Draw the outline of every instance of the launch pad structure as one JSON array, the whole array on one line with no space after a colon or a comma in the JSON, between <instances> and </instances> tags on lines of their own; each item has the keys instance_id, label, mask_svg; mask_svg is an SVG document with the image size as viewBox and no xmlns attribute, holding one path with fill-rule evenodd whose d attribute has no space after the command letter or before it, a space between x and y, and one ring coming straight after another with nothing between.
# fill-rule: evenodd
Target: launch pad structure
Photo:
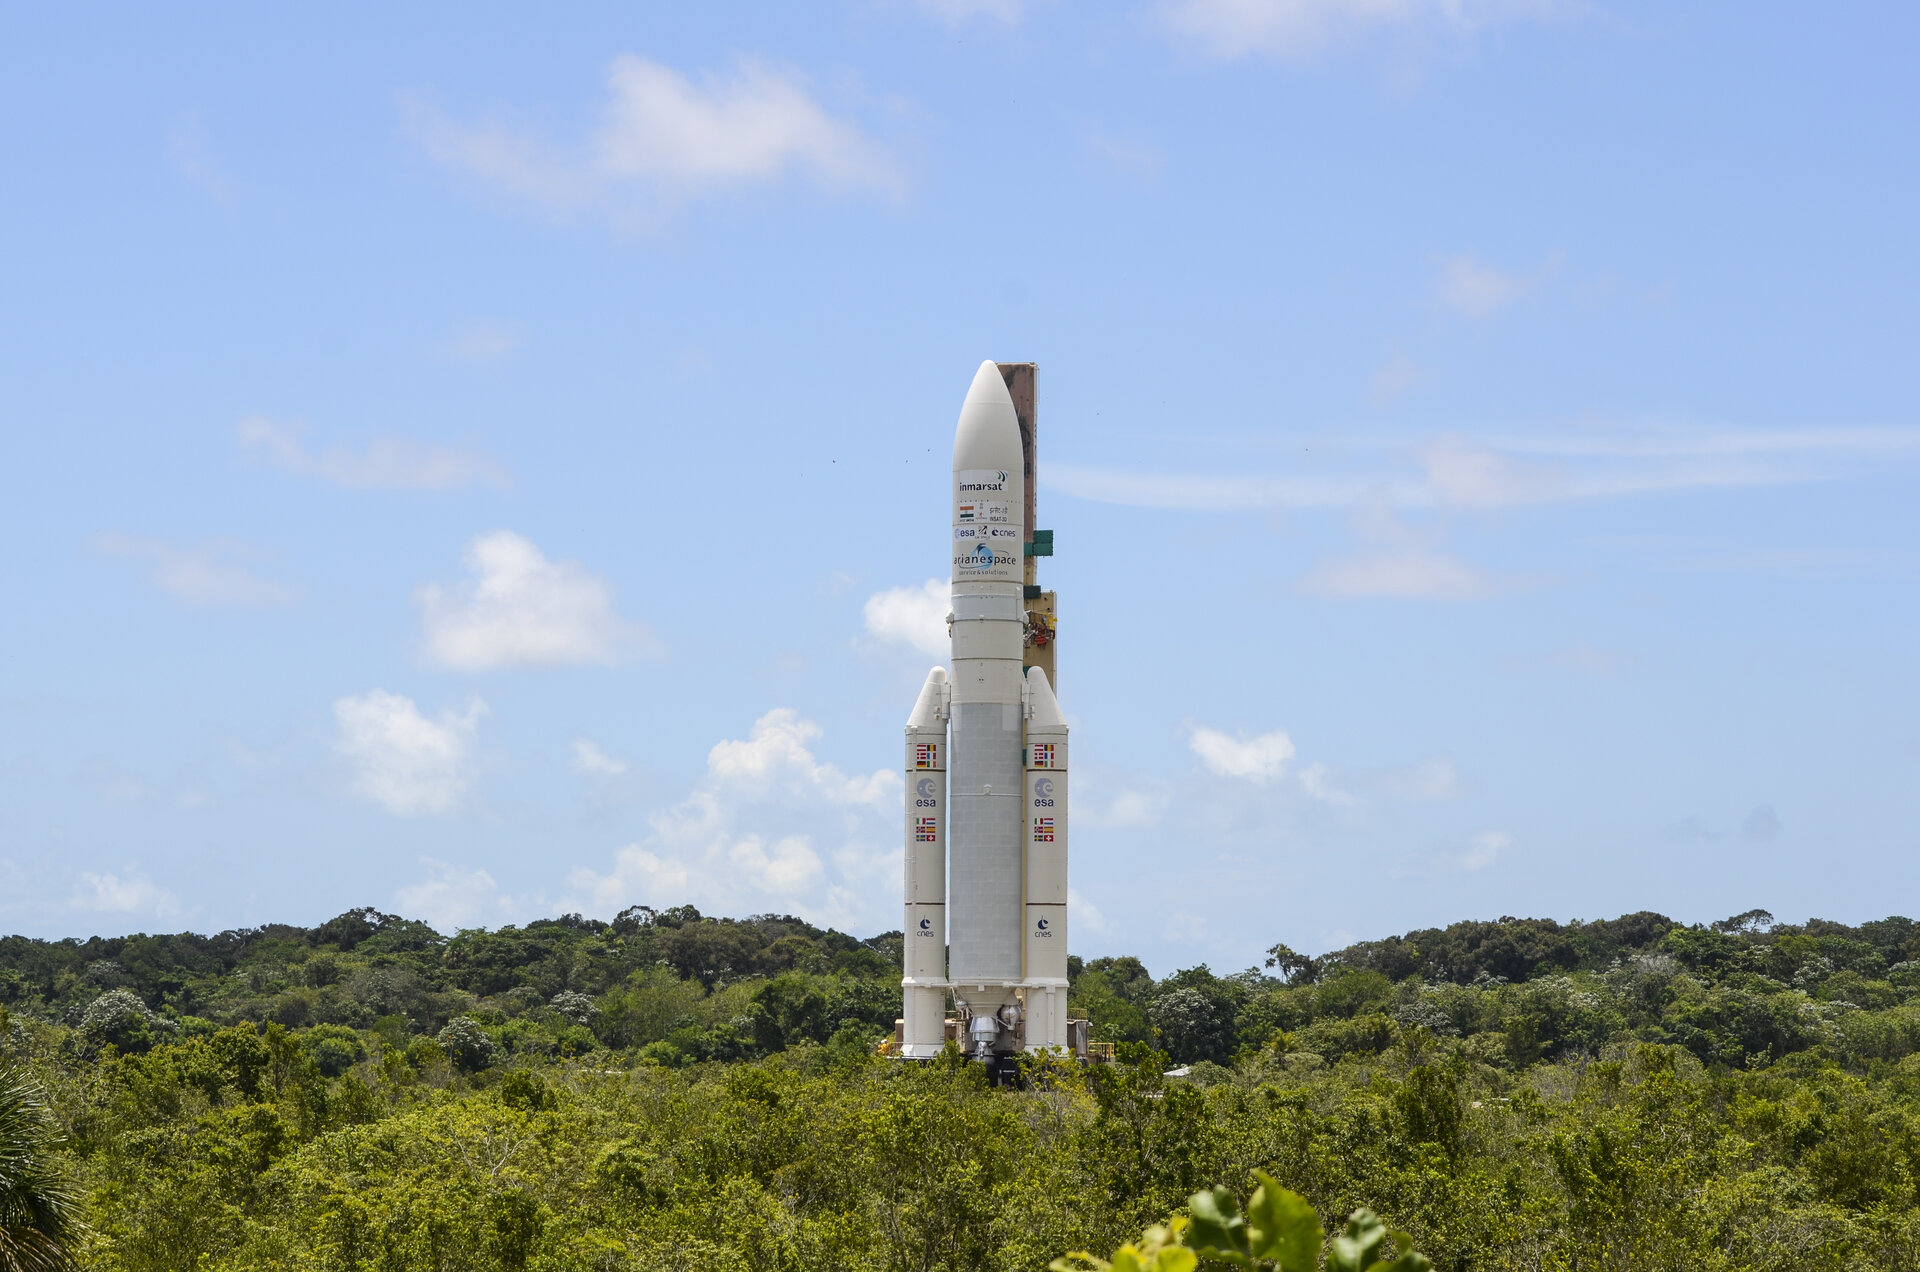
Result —
<instances>
[{"instance_id":1,"label":"launch pad structure","mask_svg":"<svg viewBox=\"0 0 1920 1272\"><path fill-rule=\"evenodd\" d=\"M1022 1054L1090 1055L1087 1021L1069 1019L1067 1008L1068 729L1057 700L1057 597L1037 582L1037 560L1053 554L1053 533L1036 528L1037 374L1036 364L982 362L966 395L956 429L951 486L951 669L932 668L908 719L905 741L905 905L902 1014L887 1052L906 1060L932 1059L951 1043L1004 1076Z\"/></svg>"}]
</instances>

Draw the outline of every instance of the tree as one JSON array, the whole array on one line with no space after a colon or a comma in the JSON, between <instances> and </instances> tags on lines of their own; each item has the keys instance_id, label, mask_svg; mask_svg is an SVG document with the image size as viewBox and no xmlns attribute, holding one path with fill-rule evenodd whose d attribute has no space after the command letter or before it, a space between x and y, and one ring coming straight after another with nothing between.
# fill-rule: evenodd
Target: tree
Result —
<instances>
[{"instance_id":1,"label":"tree","mask_svg":"<svg viewBox=\"0 0 1920 1272\"><path fill-rule=\"evenodd\" d=\"M1710 924L1711 930L1721 933L1756 933L1771 928L1775 923L1774 916L1766 910L1755 908Z\"/></svg>"},{"instance_id":2,"label":"tree","mask_svg":"<svg viewBox=\"0 0 1920 1272\"><path fill-rule=\"evenodd\" d=\"M67 1246L79 1230L78 1201L52 1160L57 1142L42 1089L22 1067L11 1065L0 1068L0 1272L54 1272L77 1266Z\"/></svg>"},{"instance_id":3,"label":"tree","mask_svg":"<svg viewBox=\"0 0 1920 1272\"><path fill-rule=\"evenodd\" d=\"M1312 983L1318 979L1321 971L1318 960L1299 954L1281 942L1267 950L1266 966L1277 970L1284 982L1290 986Z\"/></svg>"}]
</instances>

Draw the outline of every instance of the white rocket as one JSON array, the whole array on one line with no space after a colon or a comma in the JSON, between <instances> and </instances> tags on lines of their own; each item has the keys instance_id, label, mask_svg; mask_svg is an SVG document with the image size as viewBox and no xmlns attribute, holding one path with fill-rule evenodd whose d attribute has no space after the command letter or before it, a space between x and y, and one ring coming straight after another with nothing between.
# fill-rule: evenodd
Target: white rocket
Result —
<instances>
[{"instance_id":1,"label":"white rocket","mask_svg":"<svg viewBox=\"0 0 1920 1272\"><path fill-rule=\"evenodd\" d=\"M1067 1018L1067 728L1044 670L1022 666L1030 629L1023 586L1028 545L1021 436L1013 402L995 362L982 362L969 390L958 423L953 457L951 676L941 667L931 670L906 726L906 768L904 1009L899 1054L910 1059L931 1058L945 1045L946 994L952 993L962 1048L982 1060L1070 1045Z\"/></svg>"}]
</instances>

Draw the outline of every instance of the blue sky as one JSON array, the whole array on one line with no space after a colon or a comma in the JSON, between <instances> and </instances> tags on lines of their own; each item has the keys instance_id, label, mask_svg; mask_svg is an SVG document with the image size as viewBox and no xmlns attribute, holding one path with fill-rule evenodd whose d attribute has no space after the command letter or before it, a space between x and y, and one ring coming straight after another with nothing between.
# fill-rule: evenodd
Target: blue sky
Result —
<instances>
[{"instance_id":1,"label":"blue sky","mask_svg":"<svg viewBox=\"0 0 1920 1272\"><path fill-rule=\"evenodd\" d=\"M563 18L507 6L16 10L0 58L0 526L15 546L0 577L0 928L44 936L312 921L366 903L457 926L689 901L715 913L791 912L866 934L899 924L898 732L939 646L948 454L959 403L980 358L1040 363L1041 522L1057 531L1062 703L1075 725L1074 950L1240 968L1277 940L1307 950L1473 916L1601 917L1645 907L1700 921L1761 905L1788 919L1912 913L1920 877L1920 567L1914 48L1920 17L1909 6L1643 5L1522 0L871 0L838 6L572 6Z\"/></svg>"}]
</instances>

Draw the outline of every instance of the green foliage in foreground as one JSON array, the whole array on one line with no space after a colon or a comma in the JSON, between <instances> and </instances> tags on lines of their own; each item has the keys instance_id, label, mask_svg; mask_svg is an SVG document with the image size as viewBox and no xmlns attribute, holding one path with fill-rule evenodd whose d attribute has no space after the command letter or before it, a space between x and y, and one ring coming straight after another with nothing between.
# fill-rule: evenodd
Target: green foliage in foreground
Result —
<instances>
[{"instance_id":1,"label":"green foliage in foreground","mask_svg":"<svg viewBox=\"0 0 1920 1272\"><path fill-rule=\"evenodd\" d=\"M718 921L682 911L630 912L613 925L572 918L444 939L422 925L362 910L316 928L53 943L0 939L0 1063L25 1064L43 1085L62 1144L52 1156L77 1198L82 1266L118 1270L217 1270L1044 1268L1065 1250L1115 1250L1174 1213L1169 1235L1233 1219L1214 1187L1284 1189L1315 1200L1321 1230L1369 1207L1442 1269L1910 1269L1920 1266L1920 1018L1913 923L1775 925L1752 915L1694 929L1648 914L1582 925L1526 920L1458 924L1309 959L1276 946L1272 968L1219 977L1203 966L1155 980L1132 958L1076 965L1072 999L1121 1050L1115 1066L1042 1066L1024 1091L993 1090L962 1060L904 1066L873 1054L897 1009L897 933L864 941L781 917Z\"/></svg>"},{"instance_id":2,"label":"green foliage in foreground","mask_svg":"<svg viewBox=\"0 0 1920 1272\"><path fill-rule=\"evenodd\" d=\"M1283 1188L1263 1172L1255 1171L1258 1186L1243 1214L1236 1194L1221 1186L1194 1195L1188 1203L1189 1215L1173 1217L1146 1230L1139 1242L1126 1244L1109 1261L1081 1251L1052 1262L1050 1272L1193 1272L1201 1259L1256 1272L1318 1272L1324 1248L1327 1272L1428 1272L1433 1265L1414 1249L1407 1233L1390 1232L1372 1210L1357 1210L1330 1243L1325 1240L1318 1216L1306 1198Z\"/></svg>"}]
</instances>

